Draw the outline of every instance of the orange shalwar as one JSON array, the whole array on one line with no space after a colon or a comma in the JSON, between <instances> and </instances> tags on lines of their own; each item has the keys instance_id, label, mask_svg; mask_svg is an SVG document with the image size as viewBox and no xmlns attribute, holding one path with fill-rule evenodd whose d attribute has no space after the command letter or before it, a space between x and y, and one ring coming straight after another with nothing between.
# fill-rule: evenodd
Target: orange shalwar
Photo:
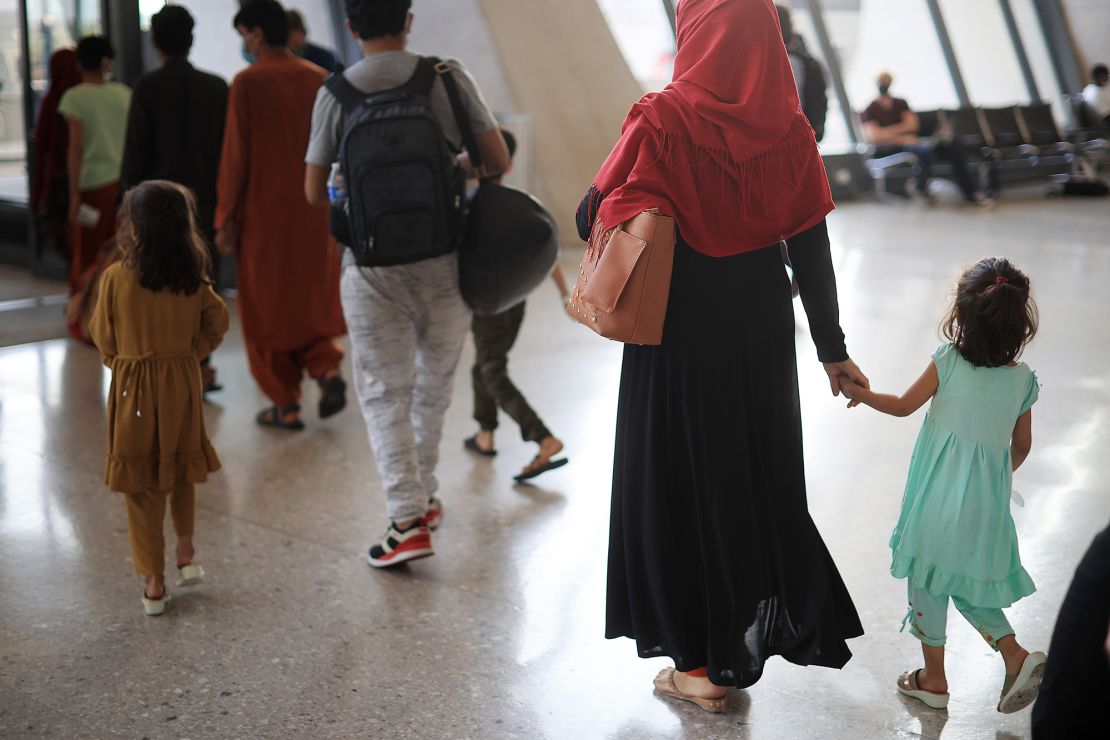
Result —
<instances>
[{"instance_id":1,"label":"orange shalwar","mask_svg":"<svg viewBox=\"0 0 1110 740\"><path fill-rule=\"evenodd\" d=\"M217 189L216 228L234 227L238 235L238 303L243 334L252 373L263 392L279 407L297 403L303 374L321 378L338 368L344 354L335 339L346 333L339 296L339 265L336 247L329 231L327 206L310 206L304 195L305 161L313 104L326 73L318 67L286 52L267 54L237 76L230 87L227 118Z\"/></svg>"}]
</instances>

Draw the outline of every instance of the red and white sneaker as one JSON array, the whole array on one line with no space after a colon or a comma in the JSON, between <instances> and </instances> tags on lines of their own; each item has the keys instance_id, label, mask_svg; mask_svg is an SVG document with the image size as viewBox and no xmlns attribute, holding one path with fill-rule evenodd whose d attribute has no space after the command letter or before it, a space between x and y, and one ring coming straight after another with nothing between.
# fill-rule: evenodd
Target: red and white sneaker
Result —
<instances>
[{"instance_id":1,"label":"red and white sneaker","mask_svg":"<svg viewBox=\"0 0 1110 740\"><path fill-rule=\"evenodd\" d=\"M389 567L401 563L434 555L429 527L420 519L404 530L399 529L396 524L391 522L381 542L370 548L368 555L368 565L377 568Z\"/></svg>"},{"instance_id":2,"label":"red and white sneaker","mask_svg":"<svg viewBox=\"0 0 1110 740\"><path fill-rule=\"evenodd\" d=\"M444 512L442 502L437 498L433 497L429 501L426 513L420 520L430 530L434 530L440 525Z\"/></svg>"}]
</instances>

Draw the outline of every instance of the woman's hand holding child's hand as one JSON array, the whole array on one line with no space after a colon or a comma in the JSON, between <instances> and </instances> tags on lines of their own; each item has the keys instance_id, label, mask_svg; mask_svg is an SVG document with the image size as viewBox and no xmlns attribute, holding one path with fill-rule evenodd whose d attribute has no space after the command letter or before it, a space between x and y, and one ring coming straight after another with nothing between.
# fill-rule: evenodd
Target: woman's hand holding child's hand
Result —
<instances>
[{"instance_id":1,"label":"woman's hand holding child's hand","mask_svg":"<svg viewBox=\"0 0 1110 740\"><path fill-rule=\"evenodd\" d=\"M838 395L843 392L843 386L847 383L852 383L864 388L870 388L869 379L850 358L841 362L833 363L824 363L824 368L830 380L830 388L834 396ZM858 405L859 401L854 400L849 402L848 408Z\"/></svg>"}]
</instances>

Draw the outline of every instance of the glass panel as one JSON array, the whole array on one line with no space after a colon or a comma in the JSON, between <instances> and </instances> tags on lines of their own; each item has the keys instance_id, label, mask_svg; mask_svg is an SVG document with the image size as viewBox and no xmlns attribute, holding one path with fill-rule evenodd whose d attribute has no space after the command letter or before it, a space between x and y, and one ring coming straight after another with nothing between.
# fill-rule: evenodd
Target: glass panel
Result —
<instances>
[{"instance_id":1,"label":"glass panel","mask_svg":"<svg viewBox=\"0 0 1110 740\"><path fill-rule=\"evenodd\" d=\"M25 173L26 143L23 104L23 78L21 66L21 36L19 32L20 20L18 2L14 0L0 0L0 199L25 203L28 199Z\"/></svg>"},{"instance_id":2,"label":"glass panel","mask_svg":"<svg viewBox=\"0 0 1110 740\"><path fill-rule=\"evenodd\" d=\"M917 110L956 106L958 101L925 0L822 0L823 16L833 50L839 61L852 113L853 126L858 126L856 115L876 97L875 79L881 71L890 71L895 78L894 94L907 100ZM825 139L820 143L823 153L837 153L851 150L852 146L847 125L832 87L830 78L829 103ZM810 52L829 68L821 50L806 0L789 0L795 29L803 38ZM918 34L892 33L895 28L915 28Z\"/></svg>"},{"instance_id":3,"label":"glass panel","mask_svg":"<svg viewBox=\"0 0 1110 740\"><path fill-rule=\"evenodd\" d=\"M854 145L832 83L830 67L820 44L808 3L803 0L792 0L783 4L791 7L791 17L795 32L809 53L821 63L825 70L828 81L827 93L828 103L824 137L820 143L821 151L826 154L853 151ZM847 9L842 8L843 3L838 3L836 10L825 9L824 16L834 48L842 65L852 54L856 44L856 31L858 24L858 3ZM837 29L832 28L835 22Z\"/></svg>"},{"instance_id":4,"label":"glass panel","mask_svg":"<svg viewBox=\"0 0 1110 740\"><path fill-rule=\"evenodd\" d=\"M1064 92L1060 87L1054 71L1052 58L1046 42L1034 4L1034 0L1010 0L1020 35L1041 97L1046 101L1051 103L1058 122L1066 121L1063 99Z\"/></svg>"},{"instance_id":5,"label":"glass panel","mask_svg":"<svg viewBox=\"0 0 1110 740\"><path fill-rule=\"evenodd\" d=\"M157 68L162 63L153 44L151 29L151 18L167 4L166 0L139 0L139 26L142 61L142 70L146 72Z\"/></svg>"},{"instance_id":6,"label":"glass panel","mask_svg":"<svg viewBox=\"0 0 1110 740\"><path fill-rule=\"evenodd\" d=\"M100 0L27 0L31 79L25 87L22 77L18 7L16 0L0 0L0 80L4 86L0 90L0 199L25 203L28 199L26 176L26 142L28 137L23 125L23 93L28 89L32 97L32 109L37 113L38 107L49 86L49 61L52 54L59 49L73 46L81 36L101 33Z\"/></svg>"},{"instance_id":7,"label":"glass panel","mask_svg":"<svg viewBox=\"0 0 1110 740\"><path fill-rule=\"evenodd\" d=\"M139 0L140 30L145 33L150 31L151 18L167 4L165 0Z\"/></svg>"},{"instance_id":8,"label":"glass panel","mask_svg":"<svg viewBox=\"0 0 1110 740\"><path fill-rule=\"evenodd\" d=\"M667 0L598 0L598 4L632 73L646 91L658 90L670 82L672 72L675 47L674 35L662 3Z\"/></svg>"},{"instance_id":9,"label":"glass panel","mask_svg":"<svg viewBox=\"0 0 1110 740\"><path fill-rule=\"evenodd\" d=\"M978 106L996 107L1029 102L1029 97L1018 60L998 0L940 0L939 4L972 104Z\"/></svg>"},{"instance_id":10,"label":"glass panel","mask_svg":"<svg viewBox=\"0 0 1110 740\"><path fill-rule=\"evenodd\" d=\"M845 82L851 103L857 111L862 110L877 96L875 80L880 72L889 71L895 79L892 94L907 100L914 110L924 110L958 106L958 100L925 0L860 0L855 22L849 9L828 12L830 30L845 67ZM847 46L843 32L854 27L855 46ZM913 33L894 32L895 29L916 29Z\"/></svg>"}]
</instances>

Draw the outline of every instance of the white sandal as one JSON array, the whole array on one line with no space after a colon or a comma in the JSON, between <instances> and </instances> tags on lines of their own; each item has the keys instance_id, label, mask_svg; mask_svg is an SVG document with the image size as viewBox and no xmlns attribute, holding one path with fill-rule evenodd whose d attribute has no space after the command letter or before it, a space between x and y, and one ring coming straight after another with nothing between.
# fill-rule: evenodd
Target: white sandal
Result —
<instances>
[{"instance_id":1,"label":"white sandal","mask_svg":"<svg viewBox=\"0 0 1110 740\"><path fill-rule=\"evenodd\" d=\"M152 599L147 596L144 589L142 601L144 611L147 616L159 616L163 614L167 604L171 599L170 593L165 589L162 597L158 599Z\"/></svg>"},{"instance_id":2,"label":"white sandal","mask_svg":"<svg viewBox=\"0 0 1110 740\"><path fill-rule=\"evenodd\" d=\"M1007 714L1014 713L1030 705L1036 699L1043 676L1047 657L1045 653L1039 651L1028 654L1017 676L1007 675L1004 682L1003 689L997 709L1001 713Z\"/></svg>"},{"instance_id":3,"label":"white sandal","mask_svg":"<svg viewBox=\"0 0 1110 740\"><path fill-rule=\"evenodd\" d=\"M900 676L897 682L897 690L903 695L920 701L930 707L936 709L946 709L949 703L950 693L933 692L922 689L917 682L917 676L921 669L912 671L907 671Z\"/></svg>"},{"instance_id":4,"label":"white sandal","mask_svg":"<svg viewBox=\"0 0 1110 740\"><path fill-rule=\"evenodd\" d=\"M176 584L177 587L184 587L196 585L202 582L205 578L205 573L202 567L196 564L189 564L180 567Z\"/></svg>"}]
</instances>

